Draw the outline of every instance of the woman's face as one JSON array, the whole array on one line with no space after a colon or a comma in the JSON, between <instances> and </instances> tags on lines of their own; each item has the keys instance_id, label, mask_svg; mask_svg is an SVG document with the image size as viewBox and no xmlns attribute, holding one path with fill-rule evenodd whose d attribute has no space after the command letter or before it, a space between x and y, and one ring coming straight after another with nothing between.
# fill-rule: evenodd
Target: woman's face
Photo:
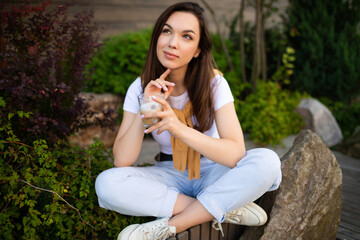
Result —
<instances>
[{"instance_id":1,"label":"woman's face","mask_svg":"<svg viewBox=\"0 0 360 240\"><path fill-rule=\"evenodd\" d=\"M164 67L169 68L173 70L178 70L182 69L186 71L188 64L193 57L197 57L200 53L200 49L198 48L200 37L200 29L198 20L192 13L184 12L174 12L167 20L158 39L156 51L157 51L157 56L160 62Z\"/></svg>"}]
</instances>

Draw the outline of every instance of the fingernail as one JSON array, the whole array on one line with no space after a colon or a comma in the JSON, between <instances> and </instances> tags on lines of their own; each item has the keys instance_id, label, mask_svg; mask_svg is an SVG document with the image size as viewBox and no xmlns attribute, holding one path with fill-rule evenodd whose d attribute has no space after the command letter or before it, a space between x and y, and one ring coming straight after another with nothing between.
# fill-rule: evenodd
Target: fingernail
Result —
<instances>
[{"instance_id":1,"label":"fingernail","mask_svg":"<svg viewBox=\"0 0 360 240\"><path fill-rule=\"evenodd\" d=\"M145 132L143 133L148 133L148 129L147 129L143 131Z\"/></svg>"},{"instance_id":2,"label":"fingernail","mask_svg":"<svg viewBox=\"0 0 360 240\"><path fill-rule=\"evenodd\" d=\"M170 84L174 86L175 84L176 83L172 83Z\"/></svg>"},{"instance_id":3,"label":"fingernail","mask_svg":"<svg viewBox=\"0 0 360 240\"><path fill-rule=\"evenodd\" d=\"M156 99L156 97L154 96L149 97L152 99Z\"/></svg>"},{"instance_id":4,"label":"fingernail","mask_svg":"<svg viewBox=\"0 0 360 240\"><path fill-rule=\"evenodd\" d=\"M165 85L164 90L167 91L168 91L168 89Z\"/></svg>"},{"instance_id":5,"label":"fingernail","mask_svg":"<svg viewBox=\"0 0 360 240\"><path fill-rule=\"evenodd\" d=\"M140 116L142 120L144 117L144 115L143 115Z\"/></svg>"},{"instance_id":6,"label":"fingernail","mask_svg":"<svg viewBox=\"0 0 360 240\"><path fill-rule=\"evenodd\" d=\"M161 88L161 85L158 84L157 87L160 88Z\"/></svg>"}]
</instances>

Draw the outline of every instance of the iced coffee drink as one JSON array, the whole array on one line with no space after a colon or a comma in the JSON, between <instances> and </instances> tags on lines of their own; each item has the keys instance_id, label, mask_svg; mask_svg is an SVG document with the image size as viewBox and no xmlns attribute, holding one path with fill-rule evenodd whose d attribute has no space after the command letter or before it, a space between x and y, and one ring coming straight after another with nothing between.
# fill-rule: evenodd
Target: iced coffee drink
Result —
<instances>
[{"instance_id":1,"label":"iced coffee drink","mask_svg":"<svg viewBox=\"0 0 360 240\"><path fill-rule=\"evenodd\" d=\"M153 113L158 112L163 110L163 109L162 105L157 102L153 100L149 97L145 97L142 93L139 97L140 112L142 115L149 112ZM145 127L146 128L147 128L156 123L160 121L160 119L155 117L151 117L153 118L143 118L143 123ZM156 94L152 94L151 96L153 96L164 99L164 95L162 93L158 93Z\"/></svg>"}]
</instances>

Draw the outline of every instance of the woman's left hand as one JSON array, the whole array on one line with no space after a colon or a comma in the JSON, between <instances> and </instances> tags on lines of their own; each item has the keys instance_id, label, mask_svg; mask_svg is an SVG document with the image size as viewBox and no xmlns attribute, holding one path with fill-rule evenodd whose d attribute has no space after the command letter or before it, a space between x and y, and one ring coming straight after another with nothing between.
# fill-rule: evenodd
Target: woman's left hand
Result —
<instances>
[{"instance_id":1,"label":"woman's left hand","mask_svg":"<svg viewBox=\"0 0 360 240\"><path fill-rule=\"evenodd\" d=\"M157 130L158 135L165 131L168 131L172 136L177 137L182 130L181 129L186 126L182 123L180 121L171 107L166 101L166 100L152 96L153 100L159 103L163 106L163 111L161 111L154 113L146 113L140 117L143 118L149 118L153 117L156 118L161 118L162 120L155 124L150 127L143 132L147 133L150 133L155 130Z\"/></svg>"}]
</instances>

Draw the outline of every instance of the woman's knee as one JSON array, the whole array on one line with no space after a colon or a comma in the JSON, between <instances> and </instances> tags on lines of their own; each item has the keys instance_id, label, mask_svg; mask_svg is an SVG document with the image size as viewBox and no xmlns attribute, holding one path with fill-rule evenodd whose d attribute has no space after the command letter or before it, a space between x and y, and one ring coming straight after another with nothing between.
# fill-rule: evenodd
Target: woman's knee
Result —
<instances>
[{"instance_id":1,"label":"woman's knee","mask_svg":"<svg viewBox=\"0 0 360 240\"><path fill-rule=\"evenodd\" d=\"M261 148L261 150L263 153L263 160L265 164L269 167L275 167L277 170L280 166L280 160L278 155L277 154L277 153L270 149L265 148Z\"/></svg>"},{"instance_id":2,"label":"woman's knee","mask_svg":"<svg viewBox=\"0 0 360 240\"><path fill-rule=\"evenodd\" d=\"M256 165L256 168L260 170L262 169L267 173L272 173L278 175L278 174L281 170L281 163L278 155L273 150L265 148L257 148L255 149L249 150L247 153L247 160Z\"/></svg>"},{"instance_id":3,"label":"woman's knee","mask_svg":"<svg viewBox=\"0 0 360 240\"><path fill-rule=\"evenodd\" d=\"M125 181L125 179L132 175L132 171L129 167L125 167L123 168L112 168L104 171L99 174L96 179L95 183L95 187L96 193L99 199L107 199L112 196L114 195L114 191L118 191L120 189L118 189L121 185L121 183Z\"/></svg>"},{"instance_id":4,"label":"woman's knee","mask_svg":"<svg viewBox=\"0 0 360 240\"><path fill-rule=\"evenodd\" d=\"M108 194L109 190L108 189L112 182L112 174L113 176L111 169L108 169L108 170L101 172L97 177L95 183L95 190L98 197L100 199L104 198L104 196Z\"/></svg>"}]
</instances>

